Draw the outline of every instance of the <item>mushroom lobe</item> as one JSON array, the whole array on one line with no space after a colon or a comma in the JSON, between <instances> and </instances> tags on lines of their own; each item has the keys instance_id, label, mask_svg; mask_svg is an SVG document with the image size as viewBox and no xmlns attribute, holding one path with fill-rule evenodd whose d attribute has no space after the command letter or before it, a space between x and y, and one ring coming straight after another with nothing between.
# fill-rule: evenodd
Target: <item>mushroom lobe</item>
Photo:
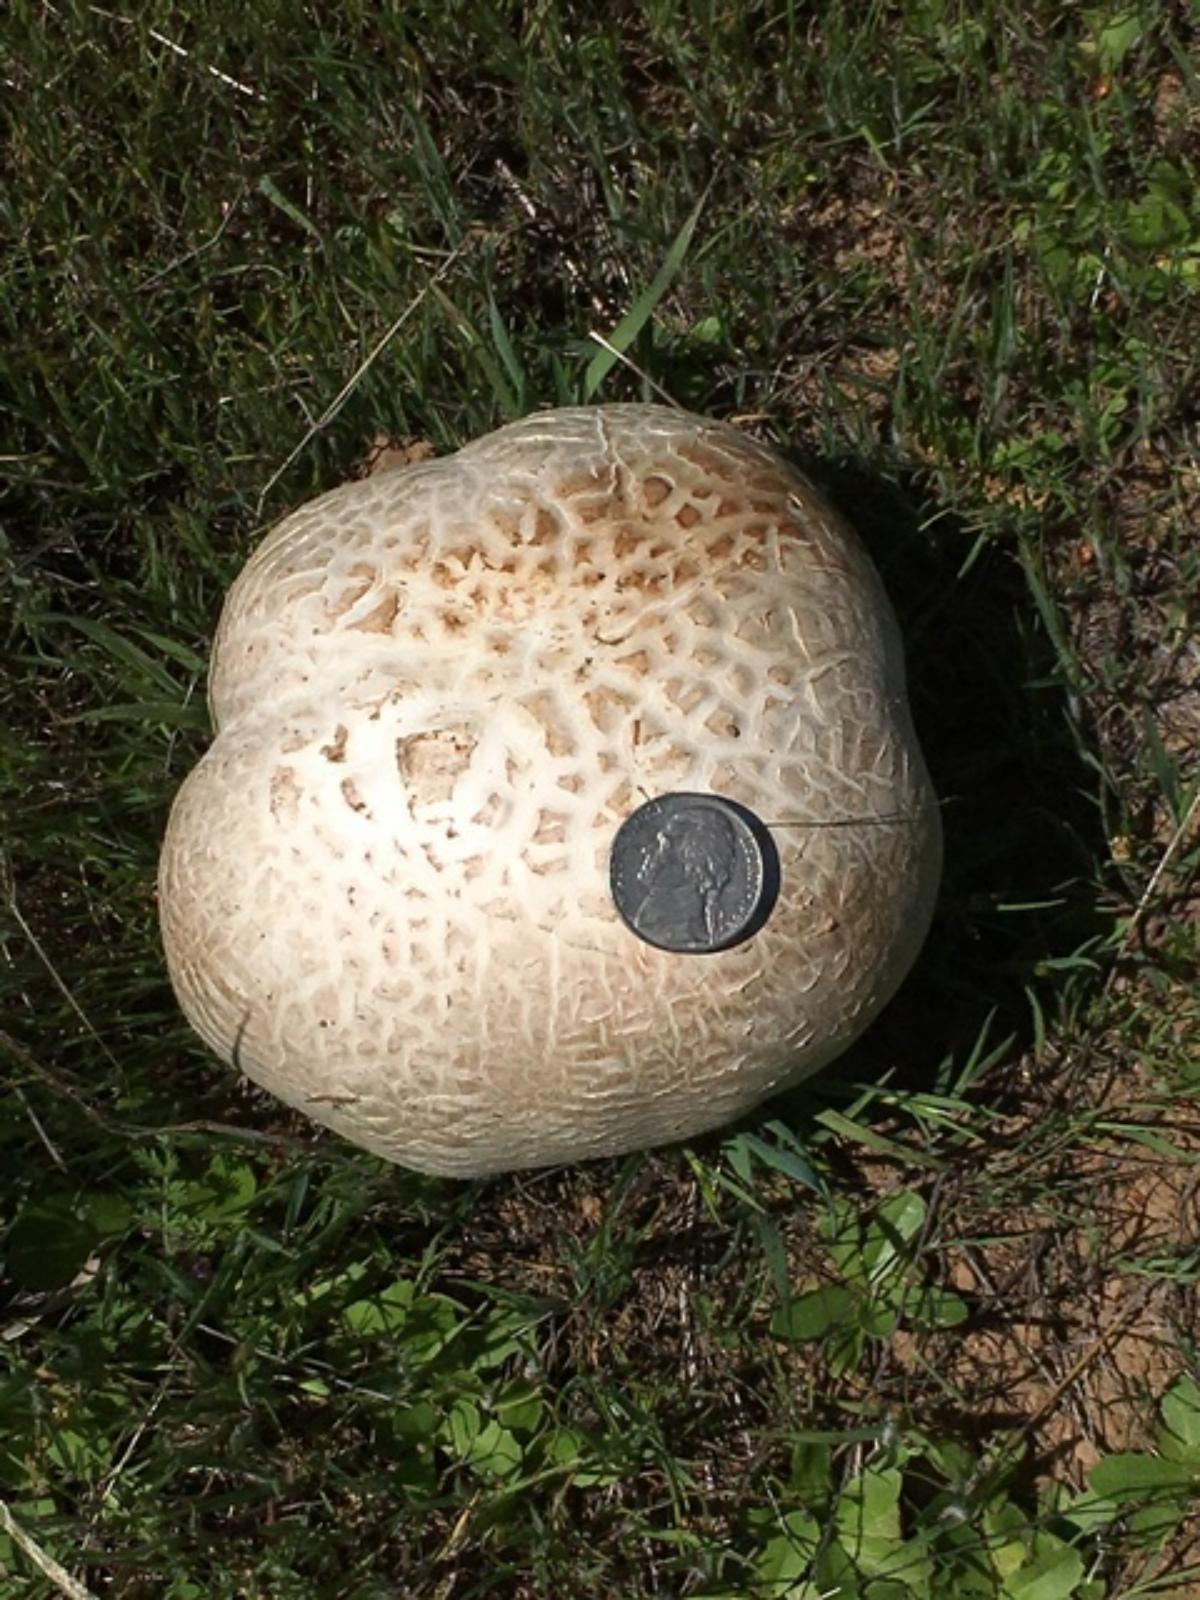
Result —
<instances>
[{"instance_id":1,"label":"mushroom lobe","mask_svg":"<svg viewBox=\"0 0 1200 1600\"><path fill-rule=\"evenodd\" d=\"M925 936L941 865L938 811L908 713L898 632L877 575L854 534L783 459L730 426L655 406L619 405L535 413L446 457L398 468L329 492L288 516L263 541L229 591L215 642L208 694L217 738L177 794L161 855L159 904L168 966L182 1009L211 1048L277 1096L361 1145L415 1169L463 1177L569 1161L664 1143L718 1126L825 1065L858 1035L900 984ZM714 953L680 955L641 940L616 912L608 886L609 853L616 830L648 798L677 791L725 796L769 824L780 862L777 901L754 936Z\"/></svg>"}]
</instances>

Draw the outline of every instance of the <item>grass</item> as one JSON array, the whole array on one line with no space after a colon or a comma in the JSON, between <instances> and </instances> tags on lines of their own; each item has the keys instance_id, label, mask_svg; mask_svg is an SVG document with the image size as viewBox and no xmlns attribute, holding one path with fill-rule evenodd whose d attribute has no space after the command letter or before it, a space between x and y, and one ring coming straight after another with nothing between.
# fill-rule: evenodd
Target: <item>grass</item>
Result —
<instances>
[{"instance_id":1,"label":"grass","mask_svg":"<svg viewBox=\"0 0 1200 1600\"><path fill-rule=\"evenodd\" d=\"M582 7L473 4L107 8L14 0L2 20L7 105L0 302L3 429L3 1034L0 1369L0 1589L16 1597L642 1597L990 1596L1056 1600L1200 1592L1194 1506L1198 1468L1200 687L1197 415L1200 285L1196 15L1182 0L1085 6L1013 1ZM911 983L846 1061L746 1126L689 1148L464 1187L385 1168L238 1086L189 1034L172 1001L157 942L152 878L167 805L205 743L203 664L223 591L270 520L358 468L378 435L450 448L538 405L641 396L651 381L691 409L737 418L805 463L862 527L903 618L918 722L944 803L948 874L935 929Z\"/></svg>"}]
</instances>

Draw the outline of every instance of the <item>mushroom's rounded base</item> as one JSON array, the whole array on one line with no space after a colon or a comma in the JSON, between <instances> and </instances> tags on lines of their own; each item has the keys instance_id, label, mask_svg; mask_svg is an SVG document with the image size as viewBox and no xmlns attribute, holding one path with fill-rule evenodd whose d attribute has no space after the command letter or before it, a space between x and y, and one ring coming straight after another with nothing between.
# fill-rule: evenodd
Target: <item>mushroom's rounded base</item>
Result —
<instances>
[{"instance_id":1,"label":"mushroom's rounded base","mask_svg":"<svg viewBox=\"0 0 1200 1600\"><path fill-rule=\"evenodd\" d=\"M548 898L544 879L531 872L507 895L482 906L472 893L471 855L442 865L440 904L422 870L439 847L449 854L470 824L411 824L380 838L340 795L340 782L318 750L308 766L292 751L292 777L284 784L245 729L237 739L223 737L185 783L172 816L161 882L164 937L173 981L193 1025L220 1055L293 1107L381 1156L423 1171L462 1178L613 1154L694 1136L735 1119L833 1060L868 1024L901 982L929 923L938 841L935 810L921 826L883 829L865 857L862 838L778 831L785 896L763 929L741 945L713 954L681 955L651 947L611 913L611 903L562 881ZM308 802L313 821L279 826L279 807Z\"/></svg>"}]
</instances>

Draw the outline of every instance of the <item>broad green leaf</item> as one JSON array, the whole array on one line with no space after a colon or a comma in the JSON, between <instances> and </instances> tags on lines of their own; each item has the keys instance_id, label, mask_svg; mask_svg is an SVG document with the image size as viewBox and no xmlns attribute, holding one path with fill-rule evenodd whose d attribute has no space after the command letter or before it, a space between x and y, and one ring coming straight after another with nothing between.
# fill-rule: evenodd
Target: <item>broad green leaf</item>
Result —
<instances>
[{"instance_id":1,"label":"broad green leaf","mask_svg":"<svg viewBox=\"0 0 1200 1600\"><path fill-rule=\"evenodd\" d=\"M460 1309L442 1296L419 1295L411 1280L399 1280L374 1295L349 1304L342 1312L342 1320L351 1331L362 1336L387 1335L394 1340L398 1359L413 1365L425 1364L441 1353L463 1326Z\"/></svg>"},{"instance_id":2,"label":"broad green leaf","mask_svg":"<svg viewBox=\"0 0 1200 1600\"><path fill-rule=\"evenodd\" d=\"M780 1531L767 1540L755 1564L755 1571L761 1582L772 1587L768 1592L777 1593L782 1585L790 1585L805 1576L815 1556L821 1537L821 1529L815 1518L805 1511L794 1511L787 1514L778 1525ZM782 1591L789 1595L798 1592L789 1588Z\"/></svg>"},{"instance_id":3,"label":"broad green leaf","mask_svg":"<svg viewBox=\"0 0 1200 1600\"><path fill-rule=\"evenodd\" d=\"M984 1514L983 1523L987 1554L999 1578L1006 1580L1015 1574L1028 1557L1028 1521L1019 1509L1006 1500L999 1505L988 1509Z\"/></svg>"},{"instance_id":4,"label":"broad green leaf","mask_svg":"<svg viewBox=\"0 0 1200 1600\"><path fill-rule=\"evenodd\" d=\"M483 1427L480 1410L474 1401L465 1396L457 1399L452 1406L443 1428L448 1441L456 1455L465 1459L471 1451Z\"/></svg>"},{"instance_id":5,"label":"broad green leaf","mask_svg":"<svg viewBox=\"0 0 1200 1600\"><path fill-rule=\"evenodd\" d=\"M1136 1500L1158 1492L1179 1492L1200 1481L1200 1469L1192 1468L1187 1464L1140 1453L1121 1453L1104 1457L1091 1470L1088 1480L1094 1493L1120 1501Z\"/></svg>"},{"instance_id":6,"label":"broad green leaf","mask_svg":"<svg viewBox=\"0 0 1200 1600\"><path fill-rule=\"evenodd\" d=\"M590 1442L584 1431L571 1427L566 1426L555 1429L546 1441L546 1451L549 1458L560 1465L571 1467L581 1464L584 1457L590 1450Z\"/></svg>"},{"instance_id":7,"label":"broad green leaf","mask_svg":"<svg viewBox=\"0 0 1200 1600\"><path fill-rule=\"evenodd\" d=\"M472 1370L481 1371L501 1366L524 1349L531 1322L531 1314L524 1310L499 1309L491 1313L482 1325L471 1328L467 1336L467 1359Z\"/></svg>"},{"instance_id":8,"label":"broad green leaf","mask_svg":"<svg viewBox=\"0 0 1200 1600\"><path fill-rule=\"evenodd\" d=\"M858 1299L845 1285L826 1285L793 1297L789 1304L778 1308L771 1318L771 1332L777 1337L800 1342L821 1338L832 1326L850 1322L854 1317Z\"/></svg>"},{"instance_id":9,"label":"broad green leaf","mask_svg":"<svg viewBox=\"0 0 1200 1600\"><path fill-rule=\"evenodd\" d=\"M431 1451L424 1447L417 1449L411 1449L397 1457L388 1468L389 1481L394 1488L415 1492L425 1495L433 1492L439 1481L441 1470Z\"/></svg>"},{"instance_id":10,"label":"broad green leaf","mask_svg":"<svg viewBox=\"0 0 1200 1600\"><path fill-rule=\"evenodd\" d=\"M492 1476L504 1476L515 1471L521 1466L524 1452L513 1433L493 1419L484 1424L471 1444L467 1453L468 1462L477 1470Z\"/></svg>"},{"instance_id":11,"label":"broad green leaf","mask_svg":"<svg viewBox=\"0 0 1200 1600\"><path fill-rule=\"evenodd\" d=\"M1191 235L1191 224L1187 214L1172 197L1157 186L1152 186L1146 193L1125 207L1122 231L1124 238L1137 249L1153 250L1185 242Z\"/></svg>"},{"instance_id":12,"label":"broad green leaf","mask_svg":"<svg viewBox=\"0 0 1200 1600\"><path fill-rule=\"evenodd\" d=\"M718 344L725 337L726 329L720 317L714 315L700 319L692 328L689 335L689 342L698 345L709 345Z\"/></svg>"},{"instance_id":13,"label":"broad green leaf","mask_svg":"<svg viewBox=\"0 0 1200 1600\"><path fill-rule=\"evenodd\" d=\"M819 1593L822 1597L829 1596L833 1600L858 1600L862 1592L859 1586L859 1575L853 1562L839 1543L830 1539L822 1547L815 1563L814 1578Z\"/></svg>"},{"instance_id":14,"label":"broad green leaf","mask_svg":"<svg viewBox=\"0 0 1200 1600\"><path fill-rule=\"evenodd\" d=\"M1121 1506L1112 1498L1094 1493L1090 1488L1067 1499L1061 1508L1062 1513L1072 1526L1088 1536L1094 1536L1118 1518L1122 1512Z\"/></svg>"},{"instance_id":15,"label":"broad green leaf","mask_svg":"<svg viewBox=\"0 0 1200 1600\"><path fill-rule=\"evenodd\" d=\"M1190 1459L1193 1452L1200 1452L1200 1387L1192 1379L1186 1377L1176 1382L1163 1398L1160 1407L1163 1420L1170 1435L1185 1448L1175 1459Z\"/></svg>"},{"instance_id":16,"label":"broad green leaf","mask_svg":"<svg viewBox=\"0 0 1200 1600\"><path fill-rule=\"evenodd\" d=\"M885 1201L867 1227L862 1248L863 1267L871 1284L877 1288L907 1267L912 1259L911 1245L919 1233L926 1215L925 1203L919 1195L906 1191L891 1197Z\"/></svg>"},{"instance_id":17,"label":"broad green leaf","mask_svg":"<svg viewBox=\"0 0 1200 1600\"><path fill-rule=\"evenodd\" d=\"M902 1480L900 1471L896 1468L878 1469L869 1467L848 1483L840 1496L835 1514L837 1524L847 1548L853 1552L853 1540L864 1538L899 1540L901 1535L899 1503Z\"/></svg>"},{"instance_id":18,"label":"broad green leaf","mask_svg":"<svg viewBox=\"0 0 1200 1600\"><path fill-rule=\"evenodd\" d=\"M1139 1507L1127 1513L1124 1521L1127 1537L1139 1548L1151 1550L1160 1548L1194 1512L1195 1504L1193 1499L1156 1498L1153 1502Z\"/></svg>"},{"instance_id":19,"label":"broad green leaf","mask_svg":"<svg viewBox=\"0 0 1200 1600\"><path fill-rule=\"evenodd\" d=\"M1109 73L1116 69L1141 36L1143 29L1141 18L1137 13L1132 11L1117 14L1100 29L1095 39L1093 48L1097 64L1102 72Z\"/></svg>"},{"instance_id":20,"label":"broad green leaf","mask_svg":"<svg viewBox=\"0 0 1200 1600\"><path fill-rule=\"evenodd\" d=\"M1084 1576L1084 1562L1078 1550L1049 1534L1041 1533L1035 1535L1032 1558L1008 1577L1002 1591L1007 1600L1069 1600Z\"/></svg>"},{"instance_id":21,"label":"broad green leaf","mask_svg":"<svg viewBox=\"0 0 1200 1600\"><path fill-rule=\"evenodd\" d=\"M393 1416L392 1425L397 1436L412 1441L428 1441L434 1438L440 1425L440 1418L433 1404L425 1399L410 1407L403 1409Z\"/></svg>"},{"instance_id":22,"label":"broad green leaf","mask_svg":"<svg viewBox=\"0 0 1200 1600\"><path fill-rule=\"evenodd\" d=\"M863 1577L873 1580L864 1592L864 1600L873 1600L876 1584L881 1578L903 1583L913 1597L926 1595L933 1568L932 1558L922 1542L879 1537L862 1537L853 1541L844 1533L839 1540L841 1547L853 1561L856 1568Z\"/></svg>"},{"instance_id":23,"label":"broad green leaf","mask_svg":"<svg viewBox=\"0 0 1200 1600\"><path fill-rule=\"evenodd\" d=\"M860 1214L844 1199L836 1197L830 1200L829 1209L821 1224L821 1231L827 1242L828 1252L837 1270L853 1288L865 1293L872 1288L868 1264L864 1251L864 1242L869 1220L865 1214Z\"/></svg>"},{"instance_id":24,"label":"broad green leaf","mask_svg":"<svg viewBox=\"0 0 1200 1600\"><path fill-rule=\"evenodd\" d=\"M495 1405L495 1414L504 1426L518 1433L532 1433L541 1422L545 1408L544 1402L539 1393L528 1384L517 1379L504 1390Z\"/></svg>"},{"instance_id":25,"label":"broad green leaf","mask_svg":"<svg viewBox=\"0 0 1200 1600\"><path fill-rule=\"evenodd\" d=\"M81 1206L81 1213L100 1236L113 1236L122 1234L130 1227L135 1215L134 1208L126 1197L113 1191L98 1191L84 1197Z\"/></svg>"},{"instance_id":26,"label":"broad green leaf","mask_svg":"<svg viewBox=\"0 0 1200 1600\"><path fill-rule=\"evenodd\" d=\"M966 1302L958 1295L950 1291L933 1288L925 1288L906 1296L903 1306L903 1318L905 1322L928 1328L946 1328L958 1326L969 1317L969 1308Z\"/></svg>"},{"instance_id":27,"label":"broad green leaf","mask_svg":"<svg viewBox=\"0 0 1200 1600\"><path fill-rule=\"evenodd\" d=\"M959 1486L975 1474L978 1465L975 1455L964 1445L951 1441L929 1440L922 1438L921 1445L922 1451L951 1486Z\"/></svg>"},{"instance_id":28,"label":"broad green leaf","mask_svg":"<svg viewBox=\"0 0 1200 1600\"><path fill-rule=\"evenodd\" d=\"M902 1191L887 1198L878 1208L878 1217L881 1223L887 1226L905 1243L911 1242L919 1233L926 1217L926 1205L920 1195L911 1191Z\"/></svg>"},{"instance_id":29,"label":"broad green leaf","mask_svg":"<svg viewBox=\"0 0 1200 1600\"><path fill-rule=\"evenodd\" d=\"M893 1299L880 1295L877 1299L860 1299L857 1310L859 1327L869 1337L880 1339L890 1338L896 1331L901 1321L899 1298Z\"/></svg>"}]
</instances>

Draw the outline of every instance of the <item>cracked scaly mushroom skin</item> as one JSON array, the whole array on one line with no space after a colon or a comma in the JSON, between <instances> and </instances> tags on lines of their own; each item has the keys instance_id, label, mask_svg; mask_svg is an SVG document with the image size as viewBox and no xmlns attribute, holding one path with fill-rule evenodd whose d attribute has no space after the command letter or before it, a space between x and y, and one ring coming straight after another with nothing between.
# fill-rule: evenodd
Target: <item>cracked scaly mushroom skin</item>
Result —
<instances>
[{"instance_id":1,"label":"cracked scaly mushroom skin","mask_svg":"<svg viewBox=\"0 0 1200 1600\"><path fill-rule=\"evenodd\" d=\"M216 639L209 688L216 740L176 796L159 867L162 928L171 977L184 1012L212 1048L278 1097L363 1146L413 1169L464 1177L612 1154L697 1134L732 1119L831 1061L869 1023L905 976L927 931L940 868L940 819L907 708L900 640L881 583L854 534L781 458L731 427L656 406L618 405L537 413L447 456L348 484L300 508L267 535L229 592ZM647 797L680 790L717 792L776 826L782 888L768 923L749 941L716 954L678 955L646 945L620 920L608 892L608 855L617 826Z\"/></svg>"}]
</instances>

